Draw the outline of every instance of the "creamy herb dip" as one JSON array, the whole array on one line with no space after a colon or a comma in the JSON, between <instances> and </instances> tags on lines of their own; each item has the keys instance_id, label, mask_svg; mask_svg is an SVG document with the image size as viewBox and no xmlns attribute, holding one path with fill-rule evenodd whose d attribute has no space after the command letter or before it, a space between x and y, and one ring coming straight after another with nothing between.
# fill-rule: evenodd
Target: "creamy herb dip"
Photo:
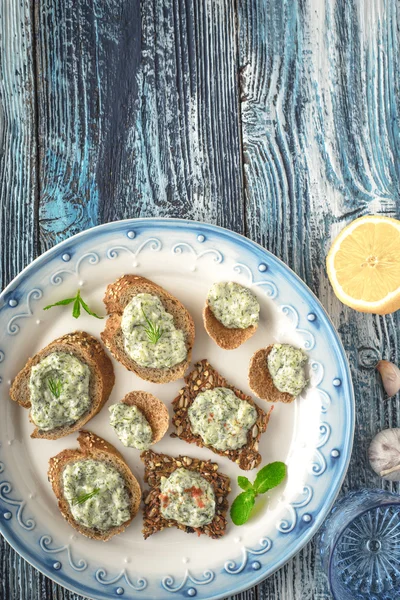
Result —
<instances>
[{"instance_id":1,"label":"creamy herb dip","mask_svg":"<svg viewBox=\"0 0 400 600\"><path fill-rule=\"evenodd\" d=\"M305 378L304 367L308 359L307 355L300 349L295 348L288 344L275 344L267 357L268 368L274 384L279 391L288 393L294 396L298 396L302 391L309 381Z\"/></svg>"},{"instance_id":2,"label":"creamy herb dip","mask_svg":"<svg viewBox=\"0 0 400 600\"><path fill-rule=\"evenodd\" d=\"M128 447L133 447L140 450L147 450L152 443L153 435L151 427L143 413L134 405L130 406L123 403L119 403L109 406L110 415L110 424L115 430L121 442Z\"/></svg>"},{"instance_id":3,"label":"creamy herb dip","mask_svg":"<svg viewBox=\"0 0 400 600\"><path fill-rule=\"evenodd\" d=\"M131 517L130 506L130 500L125 480L117 469L104 461L91 460L89 459L67 464L62 474L63 482L63 492L75 520L82 525L94 529L105 530L121 525ZM95 490L99 491L84 501L85 496L92 494Z\"/></svg>"},{"instance_id":4,"label":"creamy herb dip","mask_svg":"<svg viewBox=\"0 0 400 600\"><path fill-rule=\"evenodd\" d=\"M161 489L160 500L161 512L165 519L172 519L184 525L192 527L201 527L209 523L213 520L215 513L215 498L213 489L210 483L198 473L184 468L178 468L167 478L163 477L161 480Z\"/></svg>"},{"instance_id":5,"label":"creamy herb dip","mask_svg":"<svg viewBox=\"0 0 400 600\"><path fill-rule=\"evenodd\" d=\"M194 434L200 435L204 442L219 450L239 449L246 444L248 431L255 423L257 419L257 411L251 404L238 398L233 391L227 388L219 387L198 394L189 409L188 414L191 425L191 429Z\"/></svg>"},{"instance_id":6,"label":"creamy herb dip","mask_svg":"<svg viewBox=\"0 0 400 600\"><path fill-rule=\"evenodd\" d=\"M126 353L140 366L160 369L172 367L182 362L187 356L184 331L175 328L173 316L167 312L158 297L147 293L140 293L133 297L124 310L121 323L121 327L124 335L124 345ZM149 322L162 333L161 337L154 343L149 337L148 331L149 327Z\"/></svg>"},{"instance_id":7,"label":"creamy herb dip","mask_svg":"<svg viewBox=\"0 0 400 600\"><path fill-rule=\"evenodd\" d=\"M46 356L36 365L32 367L29 384L32 420L39 428L45 431L76 422L90 407L91 402L89 392L90 372L89 367L78 359L75 355L63 352L55 352Z\"/></svg>"},{"instance_id":8,"label":"creamy herb dip","mask_svg":"<svg viewBox=\"0 0 400 600\"><path fill-rule=\"evenodd\" d=\"M208 293L207 300L208 304L216 319L228 328L237 328L244 329L258 323L259 317L260 306L257 299L249 289L241 285L234 282L220 282L212 285Z\"/></svg>"}]
</instances>

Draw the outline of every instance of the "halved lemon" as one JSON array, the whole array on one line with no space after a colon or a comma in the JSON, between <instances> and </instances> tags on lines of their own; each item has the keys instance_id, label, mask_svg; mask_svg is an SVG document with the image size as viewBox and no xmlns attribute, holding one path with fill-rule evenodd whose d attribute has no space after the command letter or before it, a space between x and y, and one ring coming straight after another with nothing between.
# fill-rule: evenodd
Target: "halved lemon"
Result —
<instances>
[{"instance_id":1,"label":"halved lemon","mask_svg":"<svg viewBox=\"0 0 400 600\"><path fill-rule=\"evenodd\" d=\"M355 220L351 224L344 228L334 241L328 254L326 263L328 275L336 295L343 303L359 311L380 314L392 313L400 308L400 221L395 219L381 216L367 216Z\"/></svg>"}]
</instances>

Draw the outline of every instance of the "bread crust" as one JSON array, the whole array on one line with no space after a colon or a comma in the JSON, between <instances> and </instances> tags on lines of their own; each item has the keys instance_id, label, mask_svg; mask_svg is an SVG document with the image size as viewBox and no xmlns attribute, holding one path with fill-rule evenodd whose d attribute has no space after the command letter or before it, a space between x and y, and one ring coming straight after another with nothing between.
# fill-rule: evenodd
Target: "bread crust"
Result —
<instances>
[{"instance_id":1,"label":"bread crust","mask_svg":"<svg viewBox=\"0 0 400 600\"><path fill-rule=\"evenodd\" d=\"M82 430L78 437L79 449L65 449L49 460L48 478L58 502L59 510L68 523L81 534L90 538L107 542L111 537L124 531L132 521L139 509L141 498L141 490L139 484L121 455L115 447L90 431ZM65 498L63 492L62 473L67 464L85 459L93 459L107 462L115 467L125 479L131 502L131 518L121 525L104 531L92 529L79 524L74 518L70 510L68 502Z\"/></svg>"},{"instance_id":2,"label":"bread crust","mask_svg":"<svg viewBox=\"0 0 400 600\"><path fill-rule=\"evenodd\" d=\"M260 349L254 353L250 361L248 379L250 388L257 397L264 400L275 403L275 402L290 403L295 399L295 396L278 390L275 386L268 368L267 358L273 347L273 345L271 345L266 348Z\"/></svg>"},{"instance_id":3,"label":"bread crust","mask_svg":"<svg viewBox=\"0 0 400 600\"><path fill-rule=\"evenodd\" d=\"M141 411L148 422L149 423L153 433L153 438L152 445L158 442L163 438L169 427L169 415L168 410L164 403L152 394L144 391L134 391L129 393L122 399L121 403L126 404L130 406L135 405Z\"/></svg>"},{"instance_id":4,"label":"bread crust","mask_svg":"<svg viewBox=\"0 0 400 600\"><path fill-rule=\"evenodd\" d=\"M222 537L225 533L227 523L226 516L229 505L227 497L231 490L229 477L219 472L217 464L185 456L172 457L164 454L158 454L151 450L141 453L141 458L145 465L145 482L150 485L150 490L146 490L143 494L144 506L143 534L145 539L157 532L173 526L187 533L205 534L214 539ZM173 471L181 467L197 472L209 482L213 488L216 501L216 512L212 521L207 525L196 528L183 525L172 519L165 519L161 513L159 496L161 491L160 486L162 477L169 477Z\"/></svg>"},{"instance_id":5,"label":"bread crust","mask_svg":"<svg viewBox=\"0 0 400 600\"><path fill-rule=\"evenodd\" d=\"M88 366L90 371L90 377L89 392L92 402L90 410L85 413L74 423L46 431L42 430L36 426L31 435L32 438L50 439L51 440L58 439L80 429L101 410L108 398L114 385L115 379L112 362L105 352L99 340L84 331L75 331L56 339L28 360L25 366L16 376L10 389L10 395L11 399L27 409L31 408L29 384L32 367L39 363L45 356L54 352L64 352L71 353ZM29 413L29 420L34 424Z\"/></svg>"},{"instance_id":6,"label":"bread crust","mask_svg":"<svg viewBox=\"0 0 400 600\"><path fill-rule=\"evenodd\" d=\"M162 287L147 279L137 275L129 274L121 277L107 287L104 299L104 304L109 315L104 330L100 335L103 342L117 360L136 375L145 380L160 384L174 381L182 377L186 371L190 362L195 335L195 326L191 316L183 304ZM186 339L187 356L184 361L168 369L159 369L140 366L125 353L124 346L124 339L121 327L122 314L130 299L140 293L148 293L158 296L167 312L173 316L175 327L184 331Z\"/></svg>"},{"instance_id":7,"label":"bread crust","mask_svg":"<svg viewBox=\"0 0 400 600\"><path fill-rule=\"evenodd\" d=\"M220 348L227 350L232 350L239 347L251 337L252 337L257 330L258 325L252 325L244 329L236 328L226 328L221 322L217 320L208 304L206 304L203 313L203 320L205 328L208 334Z\"/></svg>"},{"instance_id":8,"label":"bread crust","mask_svg":"<svg viewBox=\"0 0 400 600\"><path fill-rule=\"evenodd\" d=\"M172 437L177 437L189 443L194 443L200 447L206 447L215 453L228 458L237 464L242 470L250 470L258 466L261 460L261 456L258 451L258 446L261 435L266 430L272 409L266 413L254 402L252 398L230 384L205 359L195 364L193 370L185 379L186 384L172 404L174 409L173 423L176 428L176 433L171 434ZM217 387L225 387L233 391L237 397L250 403L257 410L257 419L254 425L248 432L246 445L239 449L222 451L204 443L201 436L193 434L188 414L188 410L199 393Z\"/></svg>"}]
</instances>

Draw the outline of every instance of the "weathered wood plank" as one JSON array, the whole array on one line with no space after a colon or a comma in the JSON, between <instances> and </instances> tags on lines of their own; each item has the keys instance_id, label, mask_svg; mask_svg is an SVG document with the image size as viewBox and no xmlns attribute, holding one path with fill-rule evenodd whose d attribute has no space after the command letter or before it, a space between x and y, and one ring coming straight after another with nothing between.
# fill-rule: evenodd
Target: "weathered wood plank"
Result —
<instances>
[{"instance_id":1,"label":"weathered wood plank","mask_svg":"<svg viewBox=\"0 0 400 600\"><path fill-rule=\"evenodd\" d=\"M399 4L394 0L372 2L339 0L335 2L314 0L255 2L239 0L239 42L241 77L241 100L246 198L247 233L287 262L309 285L322 301L340 332L351 363L357 403L357 422L353 456L344 489L363 487L380 487L382 482L367 465L366 449L374 434L385 426L398 426L399 398L384 403L381 386L372 366L379 356L399 359L399 314L383 318L359 314L343 306L334 296L326 277L324 259L332 239L346 223L363 214L380 213L400 217L399 184L400 149L398 136L399 118ZM319 600L329 597L315 560L314 545L310 544L286 566L259 587L259 597L263 599Z\"/></svg>"}]
</instances>

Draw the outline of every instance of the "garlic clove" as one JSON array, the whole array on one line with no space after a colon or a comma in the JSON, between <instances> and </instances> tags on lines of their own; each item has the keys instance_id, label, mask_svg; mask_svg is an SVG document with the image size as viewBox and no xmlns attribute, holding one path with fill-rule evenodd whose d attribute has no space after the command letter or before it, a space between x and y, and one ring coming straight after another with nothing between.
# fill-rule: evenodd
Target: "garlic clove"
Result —
<instances>
[{"instance_id":1,"label":"garlic clove","mask_svg":"<svg viewBox=\"0 0 400 600\"><path fill-rule=\"evenodd\" d=\"M396 394L400 389L400 371L398 367L394 364L388 361L384 360L380 360L376 367L380 374L382 379L382 383L387 394L390 397Z\"/></svg>"},{"instance_id":2,"label":"garlic clove","mask_svg":"<svg viewBox=\"0 0 400 600\"><path fill-rule=\"evenodd\" d=\"M400 481L400 428L393 428L384 430L378 433L373 439L370 445L368 453L370 464L373 470L384 479L392 481Z\"/></svg>"}]
</instances>

